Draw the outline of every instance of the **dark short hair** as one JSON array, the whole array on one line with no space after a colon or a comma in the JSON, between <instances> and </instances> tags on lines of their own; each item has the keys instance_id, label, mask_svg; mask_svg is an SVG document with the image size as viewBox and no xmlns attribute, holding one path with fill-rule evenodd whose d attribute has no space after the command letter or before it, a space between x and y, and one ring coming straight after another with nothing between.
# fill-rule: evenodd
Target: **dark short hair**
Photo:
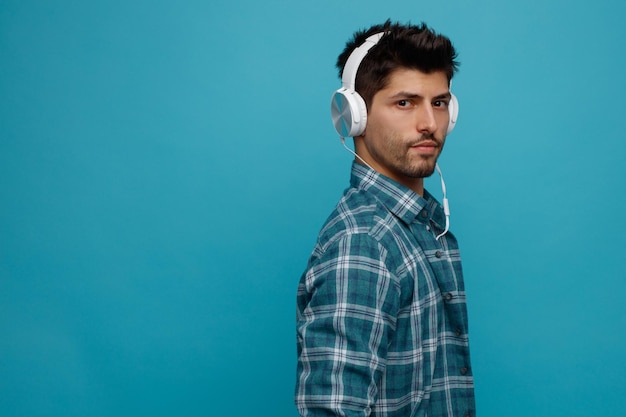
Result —
<instances>
[{"instance_id":1,"label":"dark short hair","mask_svg":"<svg viewBox=\"0 0 626 417\"><path fill-rule=\"evenodd\" d=\"M368 37L381 32L386 32L380 40L367 54L358 68L355 86L356 91L361 95L368 107L377 92L386 87L391 73L397 69L402 68L416 69L426 73L441 71L445 73L449 83L458 69L457 54L450 40L446 37L435 32L424 23L418 25L402 24L388 20L383 24L379 24L372 26L368 29L357 31L337 59L337 65L340 79L348 58L355 48L363 44Z\"/></svg>"}]
</instances>

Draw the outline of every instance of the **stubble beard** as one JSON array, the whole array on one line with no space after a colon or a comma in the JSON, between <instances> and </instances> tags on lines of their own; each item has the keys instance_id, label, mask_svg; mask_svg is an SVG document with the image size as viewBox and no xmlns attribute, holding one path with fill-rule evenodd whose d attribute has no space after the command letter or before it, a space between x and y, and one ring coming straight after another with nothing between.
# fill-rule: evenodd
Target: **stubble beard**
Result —
<instances>
[{"instance_id":1,"label":"stubble beard","mask_svg":"<svg viewBox=\"0 0 626 417\"><path fill-rule=\"evenodd\" d=\"M384 154L388 156L382 158L388 167L397 173L405 177L414 178L426 178L431 176L434 172L437 160L443 148L444 141L436 138L432 135L422 138L416 142L409 142L393 138L386 138L384 142ZM435 141L438 145L438 151L433 155L419 155L410 151L410 146L425 140L430 140Z\"/></svg>"}]
</instances>

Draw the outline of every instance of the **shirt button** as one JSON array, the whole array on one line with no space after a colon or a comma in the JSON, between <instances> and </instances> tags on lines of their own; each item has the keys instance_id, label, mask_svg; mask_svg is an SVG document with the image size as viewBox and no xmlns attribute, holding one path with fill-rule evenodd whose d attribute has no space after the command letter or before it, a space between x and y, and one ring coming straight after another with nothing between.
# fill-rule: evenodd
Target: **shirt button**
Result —
<instances>
[{"instance_id":1,"label":"shirt button","mask_svg":"<svg viewBox=\"0 0 626 417\"><path fill-rule=\"evenodd\" d=\"M437 250L435 254L435 255L437 258L441 258L442 256L442 252L438 250Z\"/></svg>"},{"instance_id":2,"label":"shirt button","mask_svg":"<svg viewBox=\"0 0 626 417\"><path fill-rule=\"evenodd\" d=\"M430 231L431 230L430 226L427 225L426 228L427 231Z\"/></svg>"},{"instance_id":3,"label":"shirt button","mask_svg":"<svg viewBox=\"0 0 626 417\"><path fill-rule=\"evenodd\" d=\"M468 371L468 368L464 367L460 369L461 376L462 375L466 375Z\"/></svg>"},{"instance_id":4,"label":"shirt button","mask_svg":"<svg viewBox=\"0 0 626 417\"><path fill-rule=\"evenodd\" d=\"M461 329L457 327L455 330L455 333L457 337L460 337L462 335L462 331Z\"/></svg>"},{"instance_id":5,"label":"shirt button","mask_svg":"<svg viewBox=\"0 0 626 417\"><path fill-rule=\"evenodd\" d=\"M449 301L452 300L453 296L451 293L446 293L444 297L445 299L445 300Z\"/></svg>"},{"instance_id":6,"label":"shirt button","mask_svg":"<svg viewBox=\"0 0 626 417\"><path fill-rule=\"evenodd\" d=\"M428 212L427 210L423 210L421 213L421 215L423 218L427 218L428 216Z\"/></svg>"}]
</instances>

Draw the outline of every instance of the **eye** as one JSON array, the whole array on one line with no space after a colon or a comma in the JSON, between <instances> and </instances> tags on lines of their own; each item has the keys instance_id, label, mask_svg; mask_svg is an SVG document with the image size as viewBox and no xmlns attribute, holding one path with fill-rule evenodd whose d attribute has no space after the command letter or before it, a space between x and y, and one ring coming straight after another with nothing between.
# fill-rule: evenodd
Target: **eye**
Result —
<instances>
[{"instance_id":1,"label":"eye","mask_svg":"<svg viewBox=\"0 0 626 417\"><path fill-rule=\"evenodd\" d=\"M444 108L444 109L448 107L448 101L446 100L438 100L433 103L433 105L434 107L439 108Z\"/></svg>"},{"instance_id":2,"label":"eye","mask_svg":"<svg viewBox=\"0 0 626 417\"><path fill-rule=\"evenodd\" d=\"M404 100L400 100L397 102L397 106L403 108L407 108L411 106L411 102L408 100L406 100L402 99Z\"/></svg>"}]
</instances>

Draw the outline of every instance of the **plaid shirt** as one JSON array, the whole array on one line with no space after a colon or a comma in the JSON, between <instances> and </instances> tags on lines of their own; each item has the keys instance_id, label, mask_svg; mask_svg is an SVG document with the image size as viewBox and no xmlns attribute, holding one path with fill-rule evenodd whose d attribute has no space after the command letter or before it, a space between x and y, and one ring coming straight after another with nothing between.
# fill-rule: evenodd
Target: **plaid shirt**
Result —
<instances>
[{"instance_id":1,"label":"plaid shirt","mask_svg":"<svg viewBox=\"0 0 626 417\"><path fill-rule=\"evenodd\" d=\"M296 404L301 416L353 416L404 417L475 416L473 380L469 355L466 300L458 244L450 232L437 241L435 237L442 232L445 219L442 208L428 192L421 197L405 187L355 162L352 168L351 184L322 229L298 289L297 300L297 328L298 354Z\"/></svg>"}]
</instances>

